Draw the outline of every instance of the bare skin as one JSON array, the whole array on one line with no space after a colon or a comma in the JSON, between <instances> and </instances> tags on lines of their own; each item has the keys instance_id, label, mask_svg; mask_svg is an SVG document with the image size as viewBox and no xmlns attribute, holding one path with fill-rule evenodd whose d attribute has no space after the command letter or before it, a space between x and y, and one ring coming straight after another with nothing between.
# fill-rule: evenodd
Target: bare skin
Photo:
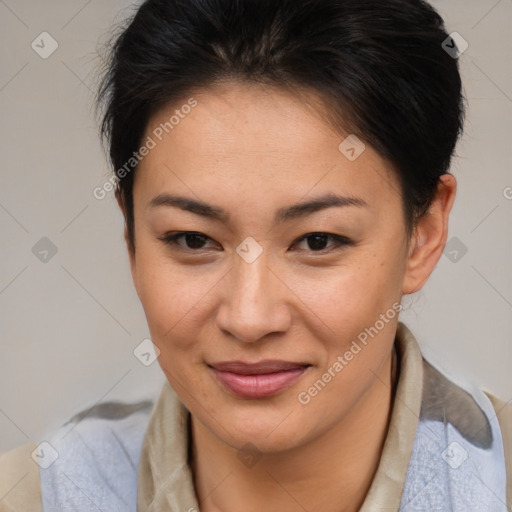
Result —
<instances>
[{"instance_id":1,"label":"bare skin","mask_svg":"<svg viewBox=\"0 0 512 512\"><path fill-rule=\"evenodd\" d=\"M402 296L421 289L440 257L446 240L448 218L457 187L452 175L442 176L433 205L408 239L397 175L390 163L384 160L369 146L352 162L337 149L344 137L289 92L233 83L193 94L198 104L141 160L134 182L135 254L130 253L132 276L147 318L152 340L160 350L159 362L169 381L192 415L193 465L196 491L202 512L311 511L356 512L363 503L376 470L389 423L395 380L393 344L399 315L388 318L383 327L315 397L307 392L349 348L359 334L400 303ZM307 363L307 369L290 386L271 396L254 398L239 397L221 383L210 366L222 361L257 362L268 359ZM331 193L354 199L353 203L313 210L278 223L273 216L280 209ZM225 211L230 217L220 220L184 210L161 200L164 193L206 203ZM248 264L235 249L251 236L263 252ZM146 136L171 117L178 104L160 111L149 123ZM257 452L256 464L243 463L240 450L249 443ZM342 244L327 235L320 250L311 238L311 232L342 236ZM181 237L171 245L162 239L177 232L201 233L202 238ZM311 398L306 404L298 399L305 394ZM160 195L159 205L150 203Z\"/></svg>"}]
</instances>

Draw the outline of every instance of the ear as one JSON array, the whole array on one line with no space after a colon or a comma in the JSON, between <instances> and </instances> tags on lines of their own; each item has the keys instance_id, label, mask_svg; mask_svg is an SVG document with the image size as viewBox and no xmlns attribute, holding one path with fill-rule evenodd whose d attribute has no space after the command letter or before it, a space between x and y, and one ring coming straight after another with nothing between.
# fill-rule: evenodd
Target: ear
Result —
<instances>
[{"instance_id":1,"label":"ear","mask_svg":"<svg viewBox=\"0 0 512 512\"><path fill-rule=\"evenodd\" d=\"M440 176L435 197L428 211L418 222L411 239L402 290L404 294L411 294L421 289L433 271L441 256L447 240L449 215L455 199L457 185L454 177L450 173Z\"/></svg>"},{"instance_id":2,"label":"ear","mask_svg":"<svg viewBox=\"0 0 512 512\"><path fill-rule=\"evenodd\" d=\"M138 284L136 268L135 253L131 248L129 241L128 231L127 227L126 216L126 206L123 197L119 188L116 188L115 193L116 200L122 212L123 216L125 220L124 227L124 237L126 245L128 251L130 268L131 273L133 282L135 287L138 293Z\"/></svg>"}]
</instances>

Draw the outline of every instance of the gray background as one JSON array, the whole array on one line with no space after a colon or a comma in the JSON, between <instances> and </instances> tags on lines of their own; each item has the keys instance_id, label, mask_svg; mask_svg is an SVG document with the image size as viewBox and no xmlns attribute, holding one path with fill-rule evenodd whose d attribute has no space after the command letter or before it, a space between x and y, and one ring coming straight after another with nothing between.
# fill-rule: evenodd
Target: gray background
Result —
<instances>
[{"instance_id":1,"label":"gray background","mask_svg":"<svg viewBox=\"0 0 512 512\"><path fill-rule=\"evenodd\" d=\"M98 41L105 41L113 22L121 20L134 9L127 1L74 0L70 1L0 0L0 63L1 155L0 220L1 233L0 308L1 349L0 368L0 452L33 439L37 441L81 409L105 400L137 400L157 393L164 379L156 362L146 368L132 352L149 335L142 309L132 285L122 234L123 223L112 193L100 201L92 196L93 189L104 182L109 169L99 143L92 109ZM400 315L418 337L425 356L460 383L472 382L508 400L512 400L512 142L512 83L510 26L512 22L512 0L450 0L433 2L447 21L449 32L458 31L470 46L460 58L469 105L466 131L452 168L460 186L450 224L450 250L443 256L425 289L404 301L406 311ZM34 41L40 54L51 50L51 40L39 34L46 31L58 42L58 49L44 60L30 45Z\"/></svg>"}]
</instances>

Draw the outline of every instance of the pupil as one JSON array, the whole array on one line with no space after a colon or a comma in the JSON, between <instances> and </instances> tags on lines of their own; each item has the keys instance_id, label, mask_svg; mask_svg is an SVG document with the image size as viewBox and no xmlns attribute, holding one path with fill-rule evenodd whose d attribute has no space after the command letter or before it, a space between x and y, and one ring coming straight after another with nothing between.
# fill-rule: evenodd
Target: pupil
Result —
<instances>
[{"instance_id":1,"label":"pupil","mask_svg":"<svg viewBox=\"0 0 512 512\"><path fill-rule=\"evenodd\" d=\"M196 234L188 234L186 239L187 241L187 245L191 248L196 249L200 249L204 243L204 237L200 235Z\"/></svg>"},{"instance_id":2,"label":"pupil","mask_svg":"<svg viewBox=\"0 0 512 512\"><path fill-rule=\"evenodd\" d=\"M312 235L308 237L309 242L308 243L310 249L317 250L321 250L325 248L326 235ZM311 240L313 240L312 244Z\"/></svg>"},{"instance_id":3,"label":"pupil","mask_svg":"<svg viewBox=\"0 0 512 512\"><path fill-rule=\"evenodd\" d=\"M310 249L315 250L323 250L325 247L326 235L311 235L307 238ZM202 235L194 234L187 234L186 237L188 247L194 249L201 249L204 243L204 238Z\"/></svg>"}]
</instances>

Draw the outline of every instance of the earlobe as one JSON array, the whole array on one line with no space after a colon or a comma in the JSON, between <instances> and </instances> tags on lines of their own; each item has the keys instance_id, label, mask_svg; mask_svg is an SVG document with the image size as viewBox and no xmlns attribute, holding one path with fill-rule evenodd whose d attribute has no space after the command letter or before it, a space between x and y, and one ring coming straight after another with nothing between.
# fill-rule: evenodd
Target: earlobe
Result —
<instances>
[{"instance_id":1,"label":"earlobe","mask_svg":"<svg viewBox=\"0 0 512 512\"><path fill-rule=\"evenodd\" d=\"M115 189L115 197L118 205L123 215L124 219L126 219L126 208L123 196L120 188L118 185Z\"/></svg>"},{"instance_id":2,"label":"earlobe","mask_svg":"<svg viewBox=\"0 0 512 512\"><path fill-rule=\"evenodd\" d=\"M447 240L449 215L456 195L456 182L454 177L448 173L440 177L435 197L428 211L418 222L412 235L402 290L404 294L411 294L421 289L434 269L442 254Z\"/></svg>"}]
</instances>

